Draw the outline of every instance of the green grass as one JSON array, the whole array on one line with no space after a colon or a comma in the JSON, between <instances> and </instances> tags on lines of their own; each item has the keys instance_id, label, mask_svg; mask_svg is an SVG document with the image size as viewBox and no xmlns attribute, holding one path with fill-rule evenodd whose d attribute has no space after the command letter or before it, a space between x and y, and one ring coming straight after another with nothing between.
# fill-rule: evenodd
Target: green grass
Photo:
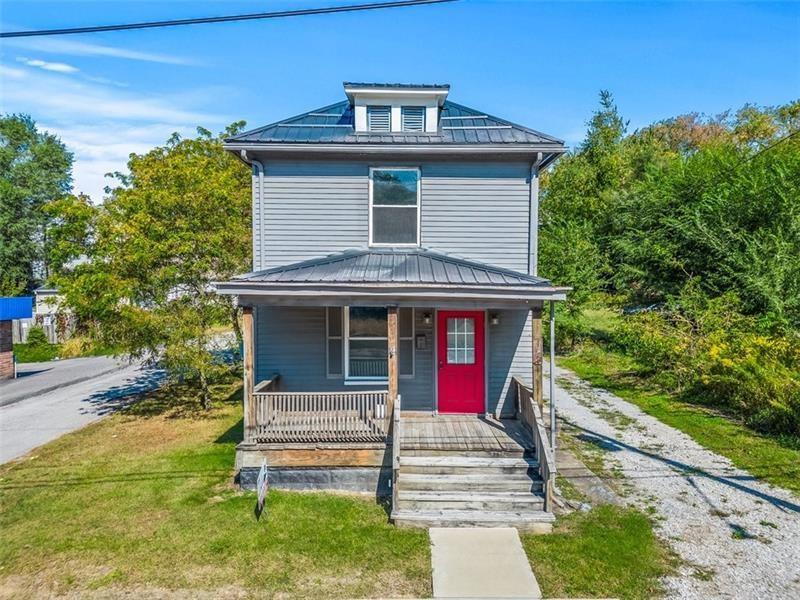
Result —
<instances>
[{"instance_id":1,"label":"green grass","mask_svg":"<svg viewBox=\"0 0 800 600\"><path fill-rule=\"evenodd\" d=\"M310 597L430 596L430 556L426 531L398 529L389 524L385 508L369 498L346 495L270 491L266 513L258 521L254 514L255 494L238 491L232 484L234 448L241 431L241 396L235 384L215 387L216 405L208 414L199 410L181 387L159 391L126 413L115 415L44 446L23 459L0 467L0 588L11 597L73 593L80 595L101 589L105 595L148 592L156 596L167 590L211 591L211 596Z\"/></svg>"},{"instance_id":2,"label":"green grass","mask_svg":"<svg viewBox=\"0 0 800 600\"><path fill-rule=\"evenodd\" d=\"M641 369L630 357L593 342L588 342L579 351L559 359L559 364L575 372L578 376L631 402L648 414L685 433L701 445L729 459L736 465L760 479L800 494L800 440L759 434L738 421L716 411L679 399L676 395L662 389L641 375ZM595 338L601 345L604 334L614 323L607 311L591 311L592 323L598 323Z\"/></svg>"},{"instance_id":3,"label":"green grass","mask_svg":"<svg viewBox=\"0 0 800 600\"><path fill-rule=\"evenodd\" d=\"M606 505L595 508L587 513L576 512L558 520L553 534L546 536L523 535L522 542L545 597L615 597L625 599L648 599L661 595L659 578L671 571L675 560L654 534L650 520L639 511Z\"/></svg>"},{"instance_id":4,"label":"green grass","mask_svg":"<svg viewBox=\"0 0 800 600\"><path fill-rule=\"evenodd\" d=\"M13 344L13 350L17 363L42 362L52 360L58 356L59 348L57 344L36 345L30 344Z\"/></svg>"}]
</instances>

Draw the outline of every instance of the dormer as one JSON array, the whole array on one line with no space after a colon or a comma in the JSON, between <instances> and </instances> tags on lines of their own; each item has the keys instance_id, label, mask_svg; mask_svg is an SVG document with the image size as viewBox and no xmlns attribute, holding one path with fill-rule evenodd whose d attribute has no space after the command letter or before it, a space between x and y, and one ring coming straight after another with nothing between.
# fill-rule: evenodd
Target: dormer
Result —
<instances>
[{"instance_id":1,"label":"dormer","mask_svg":"<svg viewBox=\"0 0 800 600\"><path fill-rule=\"evenodd\" d=\"M437 133L439 125L439 114L449 91L449 85L356 83L346 82L343 87L354 112L354 125L356 133Z\"/></svg>"}]
</instances>

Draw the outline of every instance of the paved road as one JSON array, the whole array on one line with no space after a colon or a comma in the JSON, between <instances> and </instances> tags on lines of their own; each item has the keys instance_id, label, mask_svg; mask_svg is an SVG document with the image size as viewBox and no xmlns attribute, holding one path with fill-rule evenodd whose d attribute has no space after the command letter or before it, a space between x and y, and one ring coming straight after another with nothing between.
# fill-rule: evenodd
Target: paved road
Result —
<instances>
[{"instance_id":1,"label":"paved road","mask_svg":"<svg viewBox=\"0 0 800 600\"><path fill-rule=\"evenodd\" d=\"M59 377L65 384L51 391L45 391L0 407L0 464L16 458L41 445L108 415L125 404L129 396L158 386L164 377L162 371L136 365L124 366L115 365L113 371L104 374L99 362L94 357L51 363L38 363L50 366L55 371L26 376L12 383L16 385L27 379L34 388L47 389L47 382ZM11 384L3 384L0 388L0 398L4 397ZM82 381L78 375L95 373L94 377ZM17 393L16 387L11 391Z\"/></svg>"},{"instance_id":2,"label":"paved road","mask_svg":"<svg viewBox=\"0 0 800 600\"><path fill-rule=\"evenodd\" d=\"M0 406L11 404L23 399L36 396L67 385L95 378L125 367L128 363L122 360L103 356L18 364L18 379L0 382Z\"/></svg>"}]
</instances>

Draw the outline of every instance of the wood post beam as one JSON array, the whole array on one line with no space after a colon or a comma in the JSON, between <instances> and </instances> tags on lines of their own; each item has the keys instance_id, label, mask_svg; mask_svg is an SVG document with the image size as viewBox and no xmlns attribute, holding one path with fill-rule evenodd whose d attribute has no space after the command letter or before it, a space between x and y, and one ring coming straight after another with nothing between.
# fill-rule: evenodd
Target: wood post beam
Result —
<instances>
[{"instance_id":1,"label":"wood post beam","mask_svg":"<svg viewBox=\"0 0 800 600\"><path fill-rule=\"evenodd\" d=\"M542 317L542 307L531 307L532 331L532 363L533 397L540 409L543 407L543 340Z\"/></svg>"},{"instance_id":2,"label":"wood post beam","mask_svg":"<svg viewBox=\"0 0 800 600\"><path fill-rule=\"evenodd\" d=\"M254 440L256 423L255 405L252 396L255 385L254 378L254 340L253 307L243 307L242 324L243 356L243 370L244 376L243 401L244 439L246 443Z\"/></svg>"},{"instance_id":3,"label":"wood post beam","mask_svg":"<svg viewBox=\"0 0 800 600\"><path fill-rule=\"evenodd\" d=\"M388 320L388 395L386 411L387 418L391 418L398 394L399 384L398 378L399 374L398 357L398 306L387 306Z\"/></svg>"}]
</instances>

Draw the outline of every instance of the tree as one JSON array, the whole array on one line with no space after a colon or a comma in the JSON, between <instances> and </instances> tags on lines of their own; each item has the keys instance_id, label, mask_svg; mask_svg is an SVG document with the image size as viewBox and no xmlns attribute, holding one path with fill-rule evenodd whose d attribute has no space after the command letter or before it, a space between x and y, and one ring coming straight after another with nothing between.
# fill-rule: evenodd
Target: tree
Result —
<instances>
[{"instance_id":1,"label":"tree","mask_svg":"<svg viewBox=\"0 0 800 600\"><path fill-rule=\"evenodd\" d=\"M38 130L34 121L28 115L8 115L0 118L0 295L15 295L32 289L38 279L47 277L47 264L44 250L47 226L47 218L41 207L46 203L67 194L71 187L72 155L56 136Z\"/></svg>"},{"instance_id":2,"label":"tree","mask_svg":"<svg viewBox=\"0 0 800 600\"><path fill-rule=\"evenodd\" d=\"M235 133L244 123L235 123L218 138L200 128L196 138L182 139L175 133L165 145L129 159L127 175L116 174L120 184L94 213L83 199L73 197L50 207L58 218L53 247L62 264L84 251L89 260L62 268L56 280L79 320L96 324L92 333L100 341L135 356L161 361L172 376L197 379L205 407L210 400L209 382L221 367L210 349L211 327L228 321L238 332L238 312L230 298L215 294L211 283L247 270L251 247L249 173L241 163L222 149L221 138Z\"/></svg>"}]
</instances>

